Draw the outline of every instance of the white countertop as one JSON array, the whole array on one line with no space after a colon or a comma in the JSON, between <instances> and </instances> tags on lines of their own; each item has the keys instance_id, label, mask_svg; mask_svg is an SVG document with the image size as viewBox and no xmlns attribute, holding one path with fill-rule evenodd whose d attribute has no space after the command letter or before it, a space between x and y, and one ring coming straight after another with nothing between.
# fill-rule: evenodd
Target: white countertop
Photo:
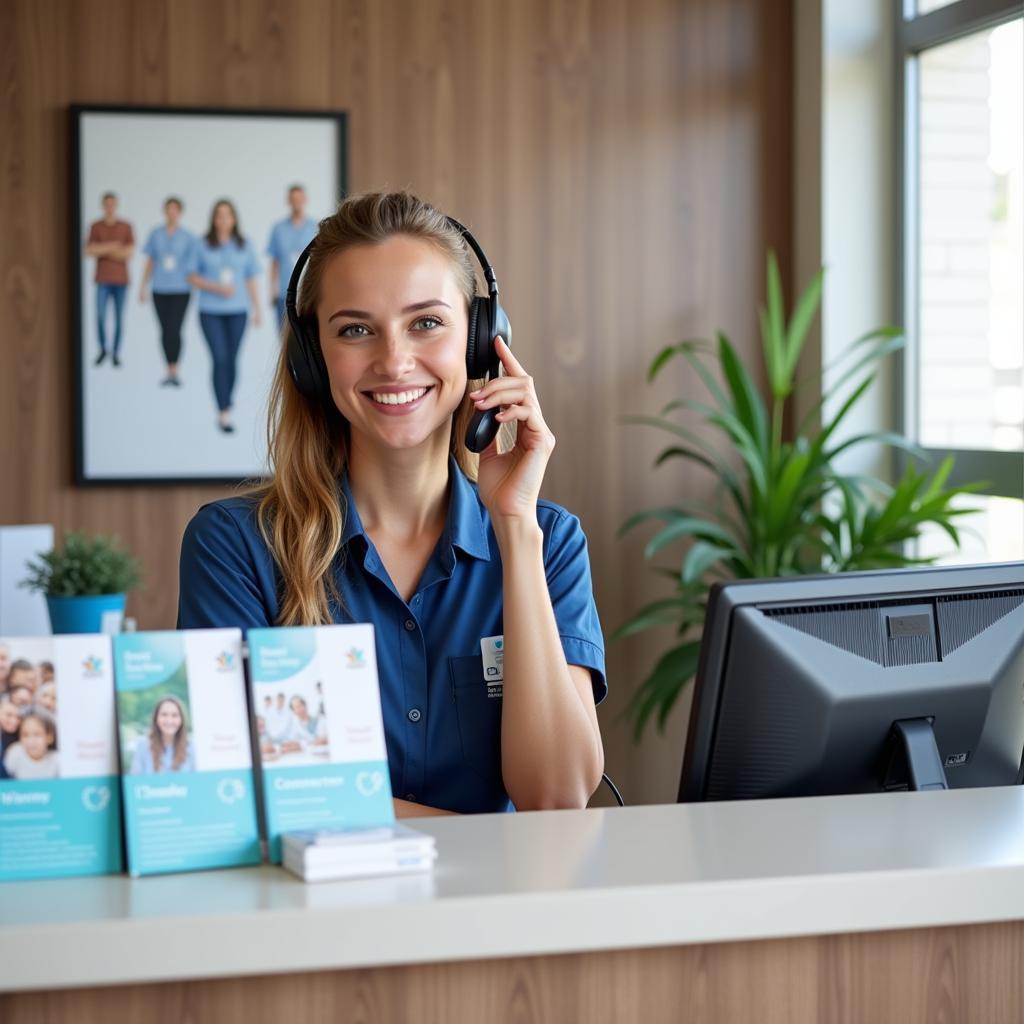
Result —
<instances>
[{"instance_id":1,"label":"white countertop","mask_svg":"<svg viewBox=\"0 0 1024 1024\"><path fill-rule=\"evenodd\" d=\"M304 885L280 868L264 867L131 879L123 876L0 884L0 991L87 986L824 934L1024 919L1024 787L425 819L410 823L438 838L439 859L432 874Z\"/></svg>"}]
</instances>

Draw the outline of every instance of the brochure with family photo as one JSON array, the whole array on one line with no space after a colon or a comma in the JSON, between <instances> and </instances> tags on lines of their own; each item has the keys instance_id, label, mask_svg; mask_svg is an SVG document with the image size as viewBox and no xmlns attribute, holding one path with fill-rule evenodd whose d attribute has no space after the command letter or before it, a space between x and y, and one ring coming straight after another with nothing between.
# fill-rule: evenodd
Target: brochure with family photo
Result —
<instances>
[{"instance_id":1,"label":"brochure with family photo","mask_svg":"<svg viewBox=\"0 0 1024 1024\"><path fill-rule=\"evenodd\" d=\"M281 863L281 833L304 829L350 828L388 825L394 820L372 624L308 627L286 627L248 630L252 700L271 862Z\"/></svg>"},{"instance_id":2,"label":"brochure with family photo","mask_svg":"<svg viewBox=\"0 0 1024 1024\"><path fill-rule=\"evenodd\" d=\"M242 636L238 628L120 634L114 640L125 824L129 874L138 875L260 863L260 852L248 716L242 658Z\"/></svg>"},{"instance_id":3,"label":"brochure with family photo","mask_svg":"<svg viewBox=\"0 0 1024 1024\"><path fill-rule=\"evenodd\" d=\"M0 880L116 873L122 870L120 799L114 714L114 686L110 638L102 635L69 635L26 638L0 638Z\"/></svg>"}]
</instances>

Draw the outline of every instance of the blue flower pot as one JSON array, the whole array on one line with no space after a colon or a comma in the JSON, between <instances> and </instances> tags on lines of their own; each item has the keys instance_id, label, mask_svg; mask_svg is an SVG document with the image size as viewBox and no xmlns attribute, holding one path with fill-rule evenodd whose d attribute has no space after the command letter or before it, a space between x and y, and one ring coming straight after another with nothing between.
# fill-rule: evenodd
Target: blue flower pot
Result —
<instances>
[{"instance_id":1,"label":"blue flower pot","mask_svg":"<svg viewBox=\"0 0 1024 1024\"><path fill-rule=\"evenodd\" d=\"M55 634L102 633L120 633L126 601L126 593L70 597L46 597L52 632Z\"/></svg>"}]
</instances>

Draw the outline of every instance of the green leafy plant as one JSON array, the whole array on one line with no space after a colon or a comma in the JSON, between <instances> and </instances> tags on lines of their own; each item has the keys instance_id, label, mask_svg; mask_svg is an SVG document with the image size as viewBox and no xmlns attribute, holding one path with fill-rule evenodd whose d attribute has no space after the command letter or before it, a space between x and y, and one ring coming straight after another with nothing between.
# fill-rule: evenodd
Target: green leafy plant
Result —
<instances>
[{"instance_id":1,"label":"green leafy plant","mask_svg":"<svg viewBox=\"0 0 1024 1024\"><path fill-rule=\"evenodd\" d=\"M981 489L981 483L946 489L953 460L947 459L932 473L909 464L895 488L872 476L839 473L837 458L853 449L874 443L902 449L921 459L924 453L901 436L888 432L868 432L840 438L838 430L874 382L880 362L903 345L899 331L882 327L855 340L831 368L836 378L796 426L791 440L784 439L783 425L796 393L810 382L796 380L798 362L821 296L823 275L820 271L801 295L787 322L775 254L768 254L766 308L761 308L761 341L770 395L767 403L727 337L719 331L715 341L689 340L662 349L648 368L649 383L673 358L683 358L707 390L707 400L677 399L664 406L658 416L630 416L626 422L653 426L672 435L672 443L657 456L655 466L677 458L708 468L719 480L713 500L640 511L625 522L619 536L650 520L662 524L645 548L644 557L651 561L672 545L685 545L678 567L656 569L674 583L671 595L646 605L616 631L615 639L667 624L676 626L676 640L635 692L627 709L638 741L653 714L661 730L681 691L696 672L709 587L718 579L769 577L907 566L935 560L905 555L904 543L917 537L927 522L940 527L959 546L954 519L977 510L952 507L954 497ZM848 385L853 389L830 418L825 418L827 402ZM708 429L698 432L676 418L673 413L692 413Z\"/></svg>"},{"instance_id":2,"label":"green leafy plant","mask_svg":"<svg viewBox=\"0 0 1024 1024\"><path fill-rule=\"evenodd\" d=\"M70 597L124 593L137 587L142 579L139 561L117 547L116 539L99 536L91 538L80 532L70 532L65 534L62 548L56 547L28 563L29 574L20 584L27 589L41 592L49 597Z\"/></svg>"}]
</instances>

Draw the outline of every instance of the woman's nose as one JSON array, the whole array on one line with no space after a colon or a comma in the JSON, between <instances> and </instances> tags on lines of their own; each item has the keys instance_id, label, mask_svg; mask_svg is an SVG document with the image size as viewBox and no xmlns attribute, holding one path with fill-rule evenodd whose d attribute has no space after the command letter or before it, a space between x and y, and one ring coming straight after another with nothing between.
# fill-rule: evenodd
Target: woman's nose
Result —
<instances>
[{"instance_id":1,"label":"woman's nose","mask_svg":"<svg viewBox=\"0 0 1024 1024\"><path fill-rule=\"evenodd\" d=\"M410 371L416 365L411 344L408 339L398 332L386 332L381 335L380 343L377 348L374 370L382 376L397 379Z\"/></svg>"}]
</instances>

